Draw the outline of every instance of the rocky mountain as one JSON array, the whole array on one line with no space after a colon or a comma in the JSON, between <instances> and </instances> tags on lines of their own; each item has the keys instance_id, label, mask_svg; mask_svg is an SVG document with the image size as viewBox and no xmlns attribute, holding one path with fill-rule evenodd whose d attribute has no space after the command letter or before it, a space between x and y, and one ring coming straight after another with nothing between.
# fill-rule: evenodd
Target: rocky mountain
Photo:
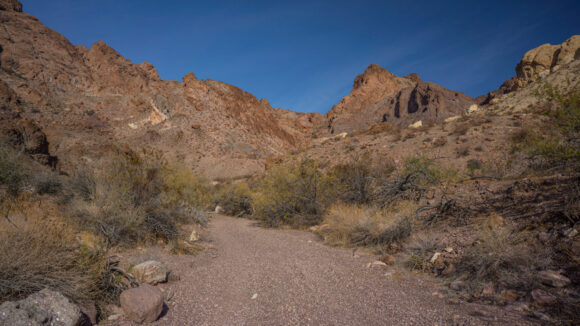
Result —
<instances>
[{"instance_id":1,"label":"rocky mountain","mask_svg":"<svg viewBox=\"0 0 580 326\"><path fill-rule=\"evenodd\" d=\"M416 74L400 77L373 63L354 80L352 91L325 115L314 113L299 113L272 107L266 99L261 99L232 85L208 79L200 80L192 73L186 73L181 81L167 81L160 78L154 66L146 62L134 64L101 40L89 47L72 45L64 36L43 25L37 18L22 11L22 4L15 0L0 0L0 128L3 135L41 161L71 172L76 164L93 162L112 150L148 148L159 150L168 157L210 177L239 177L262 173L269 157L282 156L292 151L311 146L313 138L330 134L361 131L383 122L403 127L419 122L426 126L463 113L477 103L481 105L496 105L499 97L506 96L517 89L527 89L530 83L539 79L564 78L574 81L577 77L580 36L574 36L561 45L543 45L526 53L516 69L517 76L505 82L500 89L475 99L463 94L423 80ZM510 100L501 102L503 106L521 106L528 102L520 98L512 105Z\"/></svg>"},{"instance_id":2,"label":"rocky mountain","mask_svg":"<svg viewBox=\"0 0 580 326\"><path fill-rule=\"evenodd\" d=\"M575 61L580 60L580 35L575 35L559 45L544 44L525 53L523 57L515 68L516 76L509 79L502 84L499 89L478 97L477 100L480 104L489 104L494 99L511 92L521 89L530 84L537 81L544 81L553 73L564 67L567 67ZM563 83L561 87L567 87ZM493 101L497 103L498 100Z\"/></svg>"},{"instance_id":3,"label":"rocky mountain","mask_svg":"<svg viewBox=\"0 0 580 326\"><path fill-rule=\"evenodd\" d=\"M410 124L419 121L423 123L432 123L463 112L471 105L475 103L474 99L460 92L450 90L433 83L423 81L417 74L400 77L373 63L363 73L355 78L352 91L330 110L326 115L328 132L333 133L352 132L358 130L365 129L377 123L384 122L405 127Z\"/></svg>"},{"instance_id":4,"label":"rocky mountain","mask_svg":"<svg viewBox=\"0 0 580 326\"><path fill-rule=\"evenodd\" d=\"M74 164L95 160L110 148L128 146L132 148L148 147L163 151L168 157L179 160L193 169L205 172L208 176L234 177L262 172L266 157L282 154L305 144L305 134L294 120L288 122L274 110L266 100L258 100L255 96L236 87L219 81L197 79L193 73L186 74L181 82L162 80L153 66L146 62L139 64L132 63L102 41L95 43L89 48L72 45L65 37L45 26L35 17L22 12L22 6L18 1L0 0L0 85L3 120L12 125L17 119L36 125L45 132L50 144L50 152L59 157L63 169L70 170Z\"/></svg>"}]
</instances>

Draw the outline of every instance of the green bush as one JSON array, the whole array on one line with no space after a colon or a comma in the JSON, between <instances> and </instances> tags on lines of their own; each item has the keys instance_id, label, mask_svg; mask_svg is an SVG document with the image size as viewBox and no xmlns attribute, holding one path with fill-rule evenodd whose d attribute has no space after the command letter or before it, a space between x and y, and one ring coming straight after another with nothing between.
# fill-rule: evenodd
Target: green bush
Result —
<instances>
[{"instance_id":1,"label":"green bush","mask_svg":"<svg viewBox=\"0 0 580 326\"><path fill-rule=\"evenodd\" d=\"M215 203L224 209L225 214L232 216L252 215L252 193L247 183L237 183L235 184L229 184L219 187L216 192Z\"/></svg>"},{"instance_id":2,"label":"green bush","mask_svg":"<svg viewBox=\"0 0 580 326\"><path fill-rule=\"evenodd\" d=\"M324 175L316 162L312 160L305 160L292 166L278 167L265 176L253 197L253 206L254 216L270 226L276 226L284 224L299 226L316 225L321 219L326 208L333 199L332 194L334 190L331 181L328 176Z\"/></svg>"}]
</instances>

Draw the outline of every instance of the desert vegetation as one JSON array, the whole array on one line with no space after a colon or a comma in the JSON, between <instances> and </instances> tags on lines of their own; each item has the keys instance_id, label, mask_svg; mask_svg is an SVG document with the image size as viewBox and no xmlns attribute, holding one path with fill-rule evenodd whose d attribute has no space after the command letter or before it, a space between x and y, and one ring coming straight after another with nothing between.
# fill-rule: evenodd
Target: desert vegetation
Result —
<instances>
[{"instance_id":1,"label":"desert vegetation","mask_svg":"<svg viewBox=\"0 0 580 326\"><path fill-rule=\"evenodd\" d=\"M580 268L569 234L576 235L574 227L578 222L578 131L579 96L575 93L564 96L547 87L543 96L547 103L540 112L539 118L514 125L515 130L507 139L513 146L494 156L502 159L497 162L473 158L472 150L458 139L457 158L465 158L466 163L462 169L445 167L437 157L413 156L396 162L391 159L373 160L370 156L353 153L351 159L333 166L305 158L294 158L271 168L262 179L253 181L251 185L239 184L222 188L215 202L232 215L244 214L269 227L288 226L298 228L309 228L322 237L328 245L369 248L380 254L395 255L402 267L434 274L449 283L453 291L462 300L479 300L499 304L531 296L538 291L548 291L555 299L548 304L532 301L533 308L553 316L550 322L565 324L570 322L577 311L560 307L572 307L578 303L576 299L539 276L564 267L564 274L571 275ZM465 136L469 129L484 124L479 117L473 124L469 117L464 117L449 135ZM486 188L484 196L469 196L483 184ZM448 239L449 228L457 228L459 233ZM473 152L483 152L482 145L473 146ZM434 147L445 146L445 142L438 140ZM560 241L560 246L551 245ZM509 204L517 200L518 205Z\"/></svg>"},{"instance_id":2,"label":"desert vegetation","mask_svg":"<svg viewBox=\"0 0 580 326\"><path fill-rule=\"evenodd\" d=\"M71 175L60 174L31 160L28 156L3 143L0 149L0 247L0 301L20 299L45 288L53 289L80 303L94 301L101 310L106 304L117 303L121 292L134 285L134 280L118 266L113 253L141 245L153 244L162 241L170 247L180 246L178 239L180 226L189 223L204 225L209 221L205 212L212 203L211 193L205 180L194 175L189 170L173 167L160 155L150 151L123 153L112 155L95 167L81 166Z\"/></svg>"}]
</instances>

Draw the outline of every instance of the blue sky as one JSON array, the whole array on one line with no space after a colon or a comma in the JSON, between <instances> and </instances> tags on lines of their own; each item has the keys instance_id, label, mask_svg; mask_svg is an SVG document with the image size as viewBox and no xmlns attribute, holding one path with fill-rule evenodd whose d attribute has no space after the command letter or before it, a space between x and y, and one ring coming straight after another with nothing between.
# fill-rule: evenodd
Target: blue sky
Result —
<instances>
[{"instance_id":1,"label":"blue sky","mask_svg":"<svg viewBox=\"0 0 580 326\"><path fill-rule=\"evenodd\" d=\"M74 44L90 45L102 39L134 63L151 62L164 80L179 80L188 72L194 72L199 79L220 80L237 86L261 98L267 98L273 106L304 112L326 112L350 91L354 78L373 62L400 76L415 72L424 79L475 97L497 88L502 82L515 74L514 68L526 51L544 43L561 43L573 34L580 34L580 1L339 1L273 1L81 0L23 0L24 11L35 15L46 25L63 34Z\"/></svg>"}]
</instances>

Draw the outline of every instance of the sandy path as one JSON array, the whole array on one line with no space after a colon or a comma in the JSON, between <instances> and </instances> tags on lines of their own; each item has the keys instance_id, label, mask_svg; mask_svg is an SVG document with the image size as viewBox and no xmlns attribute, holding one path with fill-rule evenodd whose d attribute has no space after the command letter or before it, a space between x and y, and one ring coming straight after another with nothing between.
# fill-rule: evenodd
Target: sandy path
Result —
<instances>
[{"instance_id":1,"label":"sandy path","mask_svg":"<svg viewBox=\"0 0 580 326\"><path fill-rule=\"evenodd\" d=\"M155 325L436 325L528 325L530 321L525 321L516 313L494 307L469 304L454 305L432 294L440 287L432 278L403 273L401 277L384 276L389 269L382 267L366 268L365 264L377 259L371 255L354 256L352 250L331 248L322 244L312 233L290 230L264 229L253 225L251 221L215 215L210 225L209 245L213 247L196 256L167 257L170 267L181 276L180 281L164 285L170 296L167 312Z\"/></svg>"}]
</instances>

